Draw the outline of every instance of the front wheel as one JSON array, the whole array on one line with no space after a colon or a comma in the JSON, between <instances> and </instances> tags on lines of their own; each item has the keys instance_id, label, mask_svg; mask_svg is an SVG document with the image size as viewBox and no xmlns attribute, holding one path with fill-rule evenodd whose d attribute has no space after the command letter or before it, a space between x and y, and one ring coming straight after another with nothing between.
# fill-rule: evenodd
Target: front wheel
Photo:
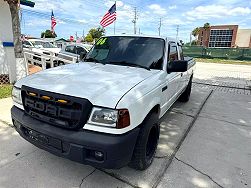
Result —
<instances>
[{"instance_id":1,"label":"front wheel","mask_svg":"<svg viewBox=\"0 0 251 188\"><path fill-rule=\"evenodd\" d=\"M159 118L157 113L152 113L148 115L148 116L144 121L140 130L137 141L135 146L133 155L130 163L129 166L137 170L144 170L148 168L151 164L153 160L157 148L159 137Z\"/></svg>"}]
</instances>

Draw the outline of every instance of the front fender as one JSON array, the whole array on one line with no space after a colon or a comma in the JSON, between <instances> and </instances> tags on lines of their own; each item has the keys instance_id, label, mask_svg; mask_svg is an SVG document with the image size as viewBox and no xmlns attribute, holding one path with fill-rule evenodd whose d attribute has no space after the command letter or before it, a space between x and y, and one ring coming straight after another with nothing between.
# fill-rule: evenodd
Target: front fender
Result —
<instances>
[{"instance_id":1,"label":"front fender","mask_svg":"<svg viewBox=\"0 0 251 188\"><path fill-rule=\"evenodd\" d=\"M150 111L157 105L161 105L161 86L158 86L149 92L145 94L143 94L137 90L136 89L131 91L124 96L119 102L116 108L119 109L123 108L127 108L129 110L130 116L130 129L133 129L141 124Z\"/></svg>"}]
</instances>

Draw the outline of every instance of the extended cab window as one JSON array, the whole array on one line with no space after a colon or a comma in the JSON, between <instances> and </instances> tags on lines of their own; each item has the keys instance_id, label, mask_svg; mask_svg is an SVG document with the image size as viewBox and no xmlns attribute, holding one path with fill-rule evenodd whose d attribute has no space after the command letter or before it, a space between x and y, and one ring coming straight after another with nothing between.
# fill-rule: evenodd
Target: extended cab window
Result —
<instances>
[{"instance_id":1,"label":"extended cab window","mask_svg":"<svg viewBox=\"0 0 251 188\"><path fill-rule=\"evenodd\" d=\"M180 56L181 61L182 60L184 60L183 49L182 51L182 47L179 43L178 47Z\"/></svg>"},{"instance_id":2,"label":"extended cab window","mask_svg":"<svg viewBox=\"0 0 251 188\"><path fill-rule=\"evenodd\" d=\"M178 52L176 43L172 42L169 44L169 61L173 61L178 60Z\"/></svg>"},{"instance_id":3,"label":"extended cab window","mask_svg":"<svg viewBox=\"0 0 251 188\"><path fill-rule=\"evenodd\" d=\"M91 50L86 57L84 61L91 61L98 62L106 64L110 64L126 66L132 66L145 68L150 69L148 68L155 69L162 69L165 41L159 38L142 37L120 36L114 36L110 37L104 37L98 40L94 47Z\"/></svg>"}]
</instances>

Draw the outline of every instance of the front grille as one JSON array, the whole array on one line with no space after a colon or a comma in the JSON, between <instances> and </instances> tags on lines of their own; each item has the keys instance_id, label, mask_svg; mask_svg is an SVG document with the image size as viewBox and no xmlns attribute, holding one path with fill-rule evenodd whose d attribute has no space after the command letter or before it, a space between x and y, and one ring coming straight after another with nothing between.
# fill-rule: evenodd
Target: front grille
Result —
<instances>
[{"instance_id":1,"label":"front grille","mask_svg":"<svg viewBox=\"0 0 251 188\"><path fill-rule=\"evenodd\" d=\"M91 112L92 108L92 104L86 99L60 94L32 88L26 86L22 86L22 91L21 91L24 108L26 113L35 118L42 121L49 123L53 125L62 127L70 129L77 129L82 128L87 121Z\"/></svg>"}]
</instances>

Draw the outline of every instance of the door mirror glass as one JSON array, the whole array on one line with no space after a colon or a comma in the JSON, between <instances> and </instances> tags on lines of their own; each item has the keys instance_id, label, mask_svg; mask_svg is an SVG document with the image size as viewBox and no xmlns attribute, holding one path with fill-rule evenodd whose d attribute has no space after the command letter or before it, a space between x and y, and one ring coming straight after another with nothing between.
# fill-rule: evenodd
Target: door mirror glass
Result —
<instances>
[{"instance_id":1,"label":"door mirror glass","mask_svg":"<svg viewBox=\"0 0 251 188\"><path fill-rule=\"evenodd\" d=\"M167 73L176 72L184 72L188 70L188 61L182 60L173 60L175 61L170 61L168 65L167 71L169 72Z\"/></svg>"}]
</instances>

